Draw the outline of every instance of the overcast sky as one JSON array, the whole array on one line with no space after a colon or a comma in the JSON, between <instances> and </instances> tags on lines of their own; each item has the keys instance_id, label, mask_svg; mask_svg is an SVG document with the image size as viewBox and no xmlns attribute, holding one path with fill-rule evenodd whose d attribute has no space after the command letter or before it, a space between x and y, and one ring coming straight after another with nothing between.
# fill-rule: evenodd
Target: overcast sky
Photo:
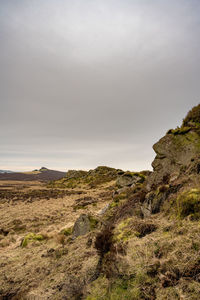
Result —
<instances>
[{"instance_id":1,"label":"overcast sky","mask_svg":"<svg viewBox=\"0 0 200 300\"><path fill-rule=\"evenodd\" d=\"M200 102L200 0L194 0L0 0L0 169L29 170L45 166L52 169L88 169L103 165L132 170L150 169L152 161L155 155L151 146L165 134L168 129L178 126L190 108Z\"/></svg>"}]
</instances>

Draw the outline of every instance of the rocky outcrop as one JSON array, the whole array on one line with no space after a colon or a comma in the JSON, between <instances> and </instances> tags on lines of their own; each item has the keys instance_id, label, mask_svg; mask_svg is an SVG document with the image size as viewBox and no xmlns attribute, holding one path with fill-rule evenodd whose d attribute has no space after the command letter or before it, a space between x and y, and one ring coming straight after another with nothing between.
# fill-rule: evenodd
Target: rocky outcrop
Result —
<instances>
[{"instance_id":1,"label":"rocky outcrop","mask_svg":"<svg viewBox=\"0 0 200 300\"><path fill-rule=\"evenodd\" d=\"M64 178L60 180L52 182L51 185L52 187L67 188L65 187L70 188L81 187L86 185L90 188L95 188L100 185L111 181L116 179L119 173L122 172L121 170L108 167L104 166L100 166L96 168L97 169L87 171L79 170L78 171L74 170L69 170Z\"/></svg>"},{"instance_id":2,"label":"rocky outcrop","mask_svg":"<svg viewBox=\"0 0 200 300\"><path fill-rule=\"evenodd\" d=\"M147 181L147 189L150 190L153 186L157 186L161 184L164 184L172 182L178 178L183 174L196 173L200 173L200 136L198 132L191 128L188 132L183 132L176 130L171 130L153 146L154 151L156 152L156 156L152 164L153 169L153 173L149 177Z\"/></svg>"},{"instance_id":3,"label":"rocky outcrop","mask_svg":"<svg viewBox=\"0 0 200 300\"><path fill-rule=\"evenodd\" d=\"M125 172L122 175L118 176L117 181L116 179L116 184L118 188L128 187L136 185L136 184L144 182L145 178L145 177L142 173L134 172L127 172L129 171Z\"/></svg>"},{"instance_id":4,"label":"rocky outcrop","mask_svg":"<svg viewBox=\"0 0 200 300\"><path fill-rule=\"evenodd\" d=\"M147 193L141 209L144 217L147 217L153 213L159 212L162 205L167 198L168 200L170 195L177 192L181 188L187 185L192 185L200 181L200 105L199 105L190 111L184 120L182 126L179 128L169 130L166 135L155 144L153 146L156 156L152 163L153 171L146 179L146 187Z\"/></svg>"}]
</instances>

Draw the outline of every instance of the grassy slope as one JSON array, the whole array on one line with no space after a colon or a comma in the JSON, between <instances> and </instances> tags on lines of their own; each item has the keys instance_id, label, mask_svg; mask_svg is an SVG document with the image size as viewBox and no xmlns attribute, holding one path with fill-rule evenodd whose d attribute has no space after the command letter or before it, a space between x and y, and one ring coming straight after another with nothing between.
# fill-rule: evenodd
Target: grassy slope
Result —
<instances>
[{"instance_id":1,"label":"grassy slope","mask_svg":"<svg viewBox=\"0 0 200 300\"><path fill-rule=\"evenodd\" d=\"M76 187L64 189L52 187L47 188L39 183L35 187L29 186L19 188L19 184L10 188L13 197L2 195L0 207L0 264L1 268L0 279L0 299L29 299L32 295L40 299L85 299L89 300L130 299L199 299L200 285L200 264L199 255L200 251L199 230L199 216L193 213L193 203L199 203L200 199L198 189L192 192L195 196L191 199L191 192L185 193L184 188L173 195L164 203L161 212L143 220L140 213L141 199L143 199L143 183L138 183L136 187L123 190L112 197L112 193L116 188L113 181L103 179L104 183L100 183L98 174L98 184L90 186L90 182L77 181ZM81 213L89 213L99 220L98 226L86 235L73 240L70 235L73 224ZM110 206L106 214L100 217L97 212L110 202ZM200 183L196 180L196 187L198 187ZM6 194L7 188L2 187ZM186 188L193 189L194 185ZM196 209L200 209L197 204Z\"/></svg>"}]
</instances>

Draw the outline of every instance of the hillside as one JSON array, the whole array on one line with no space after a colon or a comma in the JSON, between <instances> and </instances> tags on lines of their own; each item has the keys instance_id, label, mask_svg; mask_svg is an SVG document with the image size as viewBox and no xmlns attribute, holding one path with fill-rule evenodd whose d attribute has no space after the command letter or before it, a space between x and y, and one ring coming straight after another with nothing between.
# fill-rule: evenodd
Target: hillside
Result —
<instances>
[{"instance_id":1,"label":"hillside","mask_svg":"<svg viewBox=\"0 0 200 300\"><path fill-rule=\"evenodd\" d=\"M15 172L7 173L9 172L4 173L0 173L0 180L4 180L22 181L44 181L57 180L63 178L66 174L66 172L57 171L55 170L51 170L43 167L39 170L38 170L30 172Z\"/></svg>"},{"instance_id":2,"label":"hillside","mask_svg":"<svg viewBox=\"0 0 200 300\"><path fill-rule=\"evenodd\" d=\"M189 112L180 127L168 131L153 147L156 155L152 165L153 171L132 172L101 166L89 171L68 171L63 178L49 182L31 183L20 182L6 185L6 181L0 181L0 294L0 299L50 299L123 300L127 299L166 300L198 300L200 292L200 245L199 232L200 210L200 104Z\"/></svg>"}]
</instances>

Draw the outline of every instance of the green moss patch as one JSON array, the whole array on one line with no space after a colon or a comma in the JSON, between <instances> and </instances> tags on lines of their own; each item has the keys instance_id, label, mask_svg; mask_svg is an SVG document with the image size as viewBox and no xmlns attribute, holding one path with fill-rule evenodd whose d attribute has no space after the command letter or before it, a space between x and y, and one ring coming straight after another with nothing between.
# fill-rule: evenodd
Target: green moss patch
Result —
<instances>
[{"instance_id":1,"label":"green moss patch","mask_svg":"<svg viewBox=\"0 0 200 300\"><path fill-rule=\"evenodd\" d=\"M92 230L96 228L99 222L96 218L90 215L89 218L90 225L90 229Z\"/></svg>"},{"instance_id":2,"label":"green moss patch","mask_svg":"<svg viewBox=\"0 0 200 300\"><path fill-rule=\"evenodd\" d=\"M26 235L23 239L21 243L21 247L25 247L27 246L29 242L38 241L42 241L46 239L46 237L45 237L41 234L30 233Z\"/></svg>"},{"instance_id":3,"label":"green moss patch","mask_svg":"<svg viewBox=\"0 0 200 300\"><path fill-rule=\"evenodd\" d=\"M129 219L123 220L123 221L119 223L114 232L114 235L113 240L116 242L124 242L128 240L130 238L134 236L134 232L132 230L129 225L130 225L131 221L131 218L127 218Z\"/></svg>"},{"instance_id":4,"label":"green moss patch","mask_svg":"<svg viewBox=\"0 0 200 300\"><path fill-rule=\"evenodd\" d=\"M117 242L122 242L126 241L135 236L136 237L141 238L153 232L157 229L157 226L155 224L136 218L128 218L119 223L115 230L114 241Z\"/></svg>"},{"instance_id":5,"label":"green moss patch","mask_svg":"<svg viewBox=\"0 0 200 300\"><path fill-rule=\"evenodd\" d=\"M74 227L70 227L68 228L64 228L61 232L61 234L64 234L66 236L70 236L72 234L73 228Z\"/></svg>"}]
</instances>

